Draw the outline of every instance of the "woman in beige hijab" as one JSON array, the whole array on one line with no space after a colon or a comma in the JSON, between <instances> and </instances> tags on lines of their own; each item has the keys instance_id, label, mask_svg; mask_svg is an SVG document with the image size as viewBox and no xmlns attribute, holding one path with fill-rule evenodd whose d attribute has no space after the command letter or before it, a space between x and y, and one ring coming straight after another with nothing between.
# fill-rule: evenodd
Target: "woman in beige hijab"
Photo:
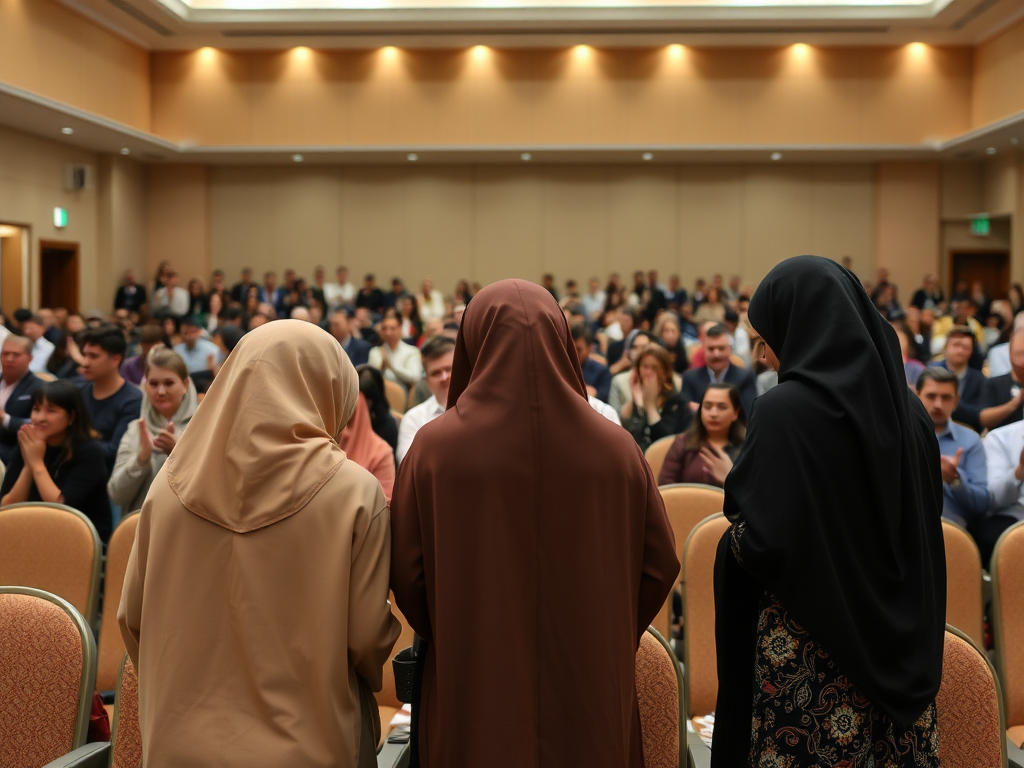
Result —
<instances>
[{"instance_id":1,"label":"woman in beige hijab","mask_svg":"<svg viewBox=\"0 0 1024 768\"><path fill-rule=\"evenodd\" d=\"M128 565L118 617L128 652L138 671L144 766L374 766L380 726L372 693L382 687L382 668L400 631L387 603L390 537L389 511L378 481L343 453L336 438L354 414L359 389L356 372L336 340L312 324L285 319L246 334L214 382L204 402L156 478L142 508L137 536Z\"/></svg>"}]
</instances>

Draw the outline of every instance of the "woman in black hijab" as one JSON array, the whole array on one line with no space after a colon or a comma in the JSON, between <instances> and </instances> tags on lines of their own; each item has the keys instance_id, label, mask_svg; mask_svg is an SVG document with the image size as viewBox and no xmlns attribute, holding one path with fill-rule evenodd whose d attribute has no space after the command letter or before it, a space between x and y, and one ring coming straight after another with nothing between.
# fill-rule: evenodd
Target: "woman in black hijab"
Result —
<instances>
[{"instance_id":1,"label":"woman in black hijab","mask_svg":"<svg viewBox=\"0 0 1024 768\"><path fill-rule=\"evenodd\" d=\"M942 501L938 451L931 420L906 385L897 339L853 274L832 261L803 256L784 261L771 271L751 300L748 319L765 344L764 357L779 373L779 385L755 401L744 446L726 484L725 513L733 523L718 547L715 581L719 687L712 764L717 768L744 766L939 766L934 700L941 678L945 604L945 565L940 519Z\"/></svg>"}]
</instances>

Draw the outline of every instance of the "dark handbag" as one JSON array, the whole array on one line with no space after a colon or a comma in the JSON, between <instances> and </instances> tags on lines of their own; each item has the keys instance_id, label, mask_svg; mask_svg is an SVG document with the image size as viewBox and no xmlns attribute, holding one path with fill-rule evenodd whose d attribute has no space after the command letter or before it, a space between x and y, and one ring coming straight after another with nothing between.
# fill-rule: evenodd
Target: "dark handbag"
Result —
<instances>
[{"instance_id":1,"label":"dark handbag","mask_svg":"<svg viewBox=\"0 0 1024 768\"><path fill-rule=\"evenodd\" d=\"M395 683L396 698L403 703L413 703L416 677L417 655L415 645L403 650L396 655L392 661Z\"/></svg>"},{"instance_id":2,"label":"dark handbag","mask_svg":"<svg viewBox=\"0 0 1024 768\"><path fill-rule=\"evenodd\" d=\"M105 742L109 742L111 738L111 730L108 716L101 697L98 693L94 693L89 720L87 743Z\"/></svg>"}]
</instances>

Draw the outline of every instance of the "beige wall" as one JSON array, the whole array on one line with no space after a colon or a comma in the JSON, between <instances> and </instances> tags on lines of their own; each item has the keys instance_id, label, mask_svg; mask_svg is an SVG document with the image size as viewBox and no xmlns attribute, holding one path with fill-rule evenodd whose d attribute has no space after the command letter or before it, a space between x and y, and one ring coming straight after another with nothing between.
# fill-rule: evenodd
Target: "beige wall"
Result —
<instances>
[{"instance_id":1,"label":"beige wall","mask_svg":"<svg viewBox=\"0 0 1024 768\"><path fill-rule=\"evenodd\" d=\"M76 15L52 0L0 0L0 81L22 88L143 130L150 129L150 85L149 54Z\"/></svg>"},{"instance_id":2,"label":"beige wall","mask_svg":"<svg viewBox=\"0 0 1024 768\"><path fill-rule=\"evenodd\" d=\"M975 128L1024 110L1024 53L1024 20L1011 27L996 37L978 46L974 53L974 79L972 91L972 123Z\"/></svg>"},{"instance_id":3,"label":"beige wall","mask_svg":"<svg viewBox=\"0 0 1024 768\"><path fill-rule=\"evenodd\" d=\"M316 264L347 264L357 276L372 269L382 283L397 274L413 284L429 273L448 292L458 278L487 282L514 276L536 280L545 272L554 272L558 281L655 267L665 276L676 271L689 283L699 275L740 273L746 281L755 282L779 260L802 253L816 253L838 259L850 255L856 269L870 269L874 263L875 177L871 165L774 167L760 166L601 167L319 168L311 167L211 168L209 221L211 265L225 269L232 281L243 266L280 271L290 266L308 276ZM173 221L169 209L150 206L150 224L164 231L188 227L186 220ZM177 248L160 251L180 264Z\"/></svg>"},{"instance_id":4,"label":"beige wall","mask_svg":"<svg viewBox=\"0 0 1024 768\"><path fill-rule=\"evenodd\" d=\"M153 54L153 130L167 138L207 145L323 146L684 144L769 143L914 143L953 136L970 128L972 53L970 48L686 48L676 57L669 48L593 50L583 59L573 50L491 50L480 60L472 50L422 51L223 51L157 52Z\"/></svg>"},{"instance_id":5,"label":"beige wall","mask_svg":"<svg viewBox=\"0 0 1024 768\"><path fill-rule=\"evenodd\" d=\"M209 242L209 169L205 166L193 166L177 165L169 166L149 165L146 170L145 222L147 260L144 278L150 286L161 262L168 261L180 272L178 286L187 287L187 279L197 275L207 281L211 272Z\"/></svg>"},{"instance_id":6,"label":"beige wall","mask_svg":"<svg viewBox=\"0 0 1024 768\"><path fill-rule=\"evenodd\" d=\"M97 190L98 194L98 255L95 267L98 274L102 275L98 308L107 309L107 303L113 301L114 287L127 269L134 269L142 282L147 278L146 198L145 168L139 164L120 156L100 156L98 160Z\"/></svg>"},{"instance_id":7,"label":"beige wall","mask_svg":"<svg viewBox=\"0 0 1024 768\"><path fill-rule=\"evenodd\" d=\"M924 273L936 272L940 253L940 215L942 200L940 167L939 163L881 163L877 168L875 252L877 266L889 267L892 279L906 294L918 286ZM903 300L909 300L909 295L904 295Z\"/></svg>"}]
</instances>

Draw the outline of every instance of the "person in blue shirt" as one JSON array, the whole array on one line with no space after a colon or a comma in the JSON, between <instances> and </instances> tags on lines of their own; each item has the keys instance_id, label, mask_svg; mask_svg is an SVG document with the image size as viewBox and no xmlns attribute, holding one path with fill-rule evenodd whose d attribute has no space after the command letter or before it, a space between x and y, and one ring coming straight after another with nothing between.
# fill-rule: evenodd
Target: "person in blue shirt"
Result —
<instances>
[{"instance_id":1,"label":"person in blue shirt","mask_svg":"<svg viewBox=\"0 0 1024 768\"><path fill-rule=\"evenodd\" d=\"M592 332L582 323L572 325L571 334L579 359L584 379L589 395L607 403L609 398L612 377L608 366L601 363L590 357L594 341Z\"/></svg>"},{"instance_id":2,"label":"person in blue shirt","mask_svg":"<svg viewBox=\"0 0 1024 768\"><path fill-rule=\"evenodd\" d=\"M933 421L941 455L941 474L943 481L943 502L942 517L963 527L987 513L989 506L989 495L987 487L987 471L985 450L980 437L972 430L953 421L951 417L959 402L957 375L944 368L928 367L917 379L917 393Z\"/></svg>"}]
</instances>

